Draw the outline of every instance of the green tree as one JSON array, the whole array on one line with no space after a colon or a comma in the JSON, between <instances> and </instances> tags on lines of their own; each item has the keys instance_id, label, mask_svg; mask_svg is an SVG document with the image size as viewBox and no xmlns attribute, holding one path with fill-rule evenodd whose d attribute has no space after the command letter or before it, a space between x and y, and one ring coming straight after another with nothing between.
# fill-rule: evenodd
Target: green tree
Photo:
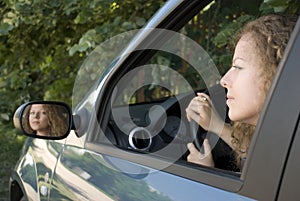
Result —
<instances>
[{"instance_id":1,"label":"green tree","mask_svg":"<svg viewBox=\"0 0 300 201\"><path fill-rule=\"evenodd\" d=\"M1 42L0 47L1 52L0 65L1 76L0 81L1 90L0 95L7 98L1 100L0 104L1 110L10 115L17 105L29 100L44 99L55 99L65 101L70 103L73 84L78 68L85 57L96 45L102 42L106 39L119 33L133 29L140 28L145 22L162 3L164 1L155 1L149 2L128 0L122 1L110 1L106 0L90 1L69 0L67 1L58 0L46 1L21 1L6 0L1 4L0 23L0 38Z\"/></svg>"},{"instance_id":2,"label":"green tree","mask_svg":"<svg viewBox=\"0 0 300 201\"><path fill-rule=\"evenodd\" d=\"M18 154L24 138L15 135L16 131L12 128L12 119L13 113L18 106L27 101L46 99L65 101L71 105L72 88L79 67L91 50L106 39L122 32L142 27L146 21L162 4L164 0L154 1L132 0L113 1L109 0L53 0L49 1L35 0L5 0L0 2L0 124L0 142L1 152L0 159L5 162L1 164L1 169L6 171L0 171L0 196L7 192L9 172L7 170L13 167L18 158Z\"/></svg>"}]
</instances>

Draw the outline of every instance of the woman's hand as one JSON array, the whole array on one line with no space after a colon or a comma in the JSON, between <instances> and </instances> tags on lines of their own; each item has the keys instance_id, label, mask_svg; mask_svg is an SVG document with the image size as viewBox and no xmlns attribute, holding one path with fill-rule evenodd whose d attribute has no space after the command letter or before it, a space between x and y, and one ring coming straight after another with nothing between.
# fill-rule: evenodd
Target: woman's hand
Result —
<instances>
[{"instance_id":1,"label":"woman's hand","mask_svg":"<svg viewBox=\"0 0 300 201\"><path fill-rule=\"evenodd\" d=\"M193 143L188 143L187 146L190 153L187 158L187 161L190 162L201 165L212 167L214 167L214 163L211 151L211 147L209 143L208 139L204 139L203 144L204 152L203 154L199 152L199 151L195 146Z\"/></svg>"},{"instance_id":2,"label":"woman's hand","mask_svg":"<svg viewBox=\"0 0 300 201\"><path fill-rule=\"evenodd\" d=\"M198 93L196 97L192 99L187 108L186 109L186 113L188 121L194 120L196 122L204 129L207 131L211 131L217 133L215 134L220 134L221 131L224 125L224 121L221 120L221 119L215 110L214 110L212 102L210 98L207 94L203 93Z\"/></svg>"}]
</instances>

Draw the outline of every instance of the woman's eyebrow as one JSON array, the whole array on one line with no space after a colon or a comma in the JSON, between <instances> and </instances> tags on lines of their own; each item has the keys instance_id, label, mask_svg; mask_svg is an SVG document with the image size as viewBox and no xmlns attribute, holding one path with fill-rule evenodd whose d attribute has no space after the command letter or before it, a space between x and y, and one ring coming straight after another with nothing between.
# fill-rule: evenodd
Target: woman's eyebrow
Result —
<instances>
[{"instance_id":1,"label":"woman's eyebrow","mask_svg":"<svg viewBox=\"0 0 300 201\"><path fill-rule=\"evenodd\" d=\"M239 57L235 57L237 58L234 58L232 62L235 63L237 59L238 60L246 61L246 59Z\"/></svg>"}]
</instances>

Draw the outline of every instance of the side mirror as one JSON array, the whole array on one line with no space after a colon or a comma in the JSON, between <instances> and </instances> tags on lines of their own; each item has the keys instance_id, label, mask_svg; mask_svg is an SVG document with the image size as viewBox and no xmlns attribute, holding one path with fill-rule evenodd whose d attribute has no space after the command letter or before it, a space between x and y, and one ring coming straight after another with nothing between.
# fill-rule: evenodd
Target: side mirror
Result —
<instances>
[{"instance_id":1,"label":"side mirror","mask_svg":"<svg viewBox=\"0 0 300 201\"><path fill-rule=\"evenodd\" d=\"M28 136L37 138L46 139L52 139L56 140L65 138L69 133L71 129L72 123L72 116L71 111L67 104L62 102L48 101L34 101L32 102L26 103L20 106L16 111L13 118L14 125L19 131Z\"/></svg>"}]
</instances>

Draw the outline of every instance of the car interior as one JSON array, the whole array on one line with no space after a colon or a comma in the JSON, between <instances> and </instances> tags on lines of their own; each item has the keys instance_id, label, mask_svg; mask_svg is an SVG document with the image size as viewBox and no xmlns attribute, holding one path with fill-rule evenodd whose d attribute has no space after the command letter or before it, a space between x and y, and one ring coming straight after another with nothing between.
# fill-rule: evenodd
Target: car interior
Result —
<instances>
[{"instance_id":1,"label":"car interior","mask_svg":"<svg viewBox=\"0 0 300 201\"><path fill-rule=\"evenodd\" d=\"M128 106L119 106L113 107L108 125L104 133L111 143L116 146L121 148L130 149L135 151L148 153L149 152L153 153L157 152L160 157L164 157L181 160L186 160L188 152L186 147L188 142L194 142L201 150L201 145L206 135L209 136L210 140L216 143L213 153L217 169L218 168L231 170L236 167L232 167L225 161L231 161L235 158L231 153L229 146L221 139L220 139L213 133L209 133L199 126L194 122L189 122L185 115L185 111L181 108L186 108L191 100L195 95L188 93L177 97L169 97L153 102L147 103L131 104ZM226 114L225 98L221 97L224 93L224 89L220 85L216 85L209 90L215 94L209 96L215 97L212 99L220 116ZM166 147L171 144L173 145L168 150ZM131 116L128 120L127 110ZM161 128L159 132L155 133L157 128ZM117 121L122 126L116 125ZM226 121L229 122L227 115L226 116ZM153 123L152 127L146 127ZM136 129L138 128L145 128L143 129ZM127 123L132 122L130 125Z\"/></svg>"}]
</instances>

